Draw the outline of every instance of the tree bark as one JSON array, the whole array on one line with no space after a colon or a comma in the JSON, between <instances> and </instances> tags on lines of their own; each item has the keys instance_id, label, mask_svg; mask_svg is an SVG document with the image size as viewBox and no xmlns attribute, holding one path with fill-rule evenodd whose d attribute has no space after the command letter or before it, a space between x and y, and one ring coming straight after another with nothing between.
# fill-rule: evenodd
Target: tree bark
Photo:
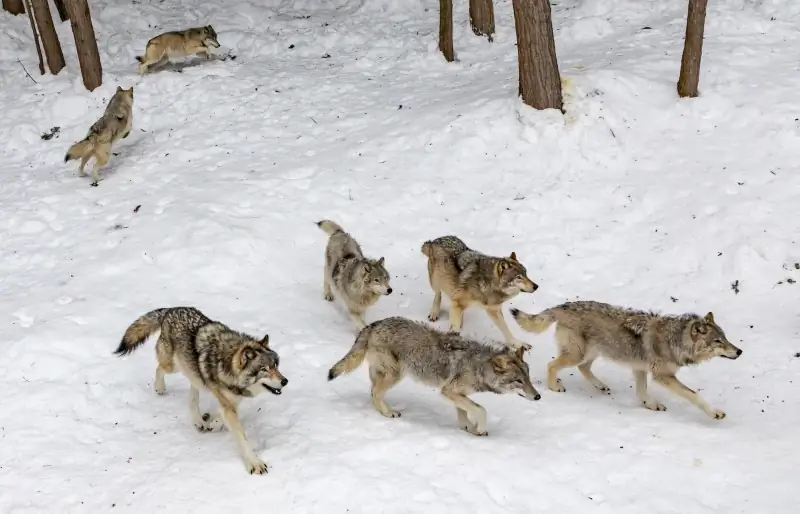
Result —
<instances>
[{"instance_id":1,"label":"tree bark","mask_svg":"<svg viewBox=\"0 0 800 514\"><path fill-rule=\"evenodd\" d=\"M26 10L27 10L32 32L36 50L37 52L39 63L39 70L41 75L44 75L45 73L44 61L39 41L39 38L35 23L33 14L33 10L30 4L30 0L27 0Z\"/></svg>"},{"instance_id":2,"label":"tree bark","mask_svg":"<svg viewBox=\"0 0 800 514\"><path fill-rule=\"evenodd\" d=\"M481 36L487 36L489 42L493 42L493 35L495 32L495 23L493 5L493 0L469 0L469 12L471 27L475 34Z\"/></svg>"},{"instance_id":3,"label":"tree bark","mask_svg":"<svg viewBox=\"0 0 800 514\"><path fill-rule=\"evenodd\" d=\"M541 110L550 108L563 110L561 82L556 55L550 5L548 0L512 0L516 28L519 68L519 78L520 94L525 104Z\"/></svg>"},{"instance_id":4,"label":"tree bark","mask_svg":"<svg viewBox=\"0 0 800 514\"><path fill-rule=\"evenodd\" d=\"M65 66L64 58L60 43L56 32L50 10L49 4L47 0L30 0L33 11L50 73L54 75L58 74Z\"/></svg>"},{"instance_id":5,"label":"tree bark","mask_svg":"<svg viewBox=\"0 0 800 514\"><path fill-rule=\"evenodd\" d=\"M21 14L25 12L23 0L2 0L2 6L4 10L14 15Z\"/></svg>"},{"instance_id":6,"label":"tree bark","mask_svg":"<svg viewBox=\"0 0 800 514\"><path fill-rule=\"evenodd\" d=\"M707 0L689 0L685 40L677 89L680 97L698 97L698 91L706 11Z\"/></svg>"},{"instance_id":7,"label":"tree bark","mask_svg":"<svg viewBox=\"0 0 800 514\"><path fill-rule=\"evenodd\" d=\"M64 0L53 0L56 8L59 14L60 20L63 22L69 20L69 15L67 9L65 5Z\"/></svg>"},{"instance_id":8,"label":"tree bark","mask_svg":"<svg viewBox=\"0 0 800 514\"><path fill-rule=\"evenodd\" d=\"M102 68L88 5L87 0L71 0L66 3L75 41L84 85L91 92L102 84Z\"/></svg>"},{"instance_id":9,"label":"tree bark","mask_svg":"<svg viewBox=\"0 0 800 514\"><path fill-rule=\"evenodd\" d=\"M453 13L452 0L440 0L440 16L439 39L439 48L448 62L455 61L453 39Z\"/></svg>"}]
</instances>

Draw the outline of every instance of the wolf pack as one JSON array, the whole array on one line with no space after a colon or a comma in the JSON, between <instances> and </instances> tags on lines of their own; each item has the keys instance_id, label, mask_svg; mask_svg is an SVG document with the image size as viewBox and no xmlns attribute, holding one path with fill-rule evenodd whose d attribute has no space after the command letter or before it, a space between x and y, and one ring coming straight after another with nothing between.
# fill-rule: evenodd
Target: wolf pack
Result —
<instances>
[{"instance_id":1,"label":"wolf pack","mask_svg":"<svg viewBox=\"0 0 800 514\"><path fill-rule=\"evenodd\" d=\"M318 221L317 226L328 235L323 268L323 299L341 302L358 332L351 349L328 370L328 381L353 371L367 361L373 407L383 416L394 419L402 414L387 403L384 395L407 376L438 391L455 408L458 427L475 436L488 436L486 410L469 397L475 393L516 394L530 401L542 398L532 383L525 353L532 346L514 337L504 317L503 305L521 293L534 293L538 288L514 252L507 257L492 256L468 247L460 238L449 234L421 244L433 297L428 323L401 317L390 317L367 324L365 314L380 298L393 292L385 260L366 257L356 239L333 220ZM591 301L574 301L548 308L535 315L511 308L510 315L523 331L542 334L555 324L557 356L547 364L545 384L553 393L566 391L558 372L574 366L592 386L607 394L611 389L592 372L593 362L601 356L631 369L637 398L643 407L657 412L667 409L648 393L648 377L718 421L726 415L676 378L679 369L718 357L737 359L743 352L729 341L711 313L667 315ZM265 474L269 470L250 445L238 416L239 402L266 392L280 396L290 380L279 371L280 358L267 335L256 337L237 331L191 307L158 308L139 317L126 330L115 352L119 356L130 354L157 332L154 390L159 396L166 392L165 376L179 371L188 379L190 420L200 433L228 429L234 436L248 473ZM107 163L111 145L131 132L133 89L118 88L101 119L92 126L86 138L69 149L65 160L81 158L80 175L89 159L95 157L92 185L97 186L99 169ZM196 55L211 59L210 49L219 47L215 30L210 26L166 33L151 39L139 61L141 74L171 58ZM488 342L461 336L464 312L474 305L483 309L503 336L504 342ZM208 391L219 403L219 414L200 412L199 391ZM432 325L439 320L443 293L450 301L449 329L443 330Z\"/></svg>"}]
</instances>

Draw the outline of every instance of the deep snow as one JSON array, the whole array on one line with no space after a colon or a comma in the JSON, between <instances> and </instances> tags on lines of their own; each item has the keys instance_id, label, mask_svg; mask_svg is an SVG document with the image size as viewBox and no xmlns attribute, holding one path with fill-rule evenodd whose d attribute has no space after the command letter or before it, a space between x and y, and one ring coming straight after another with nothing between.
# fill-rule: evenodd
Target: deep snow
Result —
<instances>
[{"instance_id":1,"label":"deep snow","mask_svg":"<svg viewBox=\"0 0 800 514\"><path fill-rule=\"evenodd\" d=\"M675 93L685 19L685 3L639 0L558 0L553 7L559 63L566 82L567 116L531 111L516 99L516 52L510 0L496 2L498 32L493 44L471 34L465 1L455 3L456 64L445 64L436 49L437 1L275 0L217 2L97 0L91 3L104 69L104 85L92 94L83 90L68 23L57 25L68 66L59 76L39 76L27 18L0 13L0 150L5 178L0 185L0 369L0 512L352 512L763 513L795 510L798 463L798 283L798 226L800 5L790 0L716 0L709 5L700 99L677 100ZM370 405L366 370L327 384L326 370L351 347L355 331L343 311L322 300L322 261L325 236L312 222L332 217L357 237L368 255L385 256L396 293L379 301L367 321L394 314L424 320L432 298L419 245L426 239L452 232L488 254L516 253L542 288L509 304L532 312L577 297L673 312L710 310L744 354L738 361L715 361L681 373L680 378L729 416L718 422L655 385L651 390L669 411L653 413L638 406L629 371L601 361L595 371L614 391L601 396L573 370L562 374L568 393L552 393L540 382L554 350L551 333L535 337L510 324L519 337L535 344L527 362L544 399L534 404L515 396L475 395L489 412L489 438L476 438L458 430L453 409L430 390L407 380L386 397L405 416L384 420ZM188 419L186 379L170 375L165 398L153 393L153 342L128 359L110 355L128 323L151 308L190 304L237 329L269 334L290 383L282 397L261 397L241 405L242 422L258 453L272 468L266 477L247 476L229 433L197 434ZM117 86L135 85L134 133L119 145L98 189L62 159L67 146L84 135ZM163 31L212 23L235 60L180 67L138 78L134 59L149 38ZM501 337L486 315L474 309L466 313L464 333L483 338ZM39 136L56 125L61 133L47 142Z\"/></svg>"}]
</instances>

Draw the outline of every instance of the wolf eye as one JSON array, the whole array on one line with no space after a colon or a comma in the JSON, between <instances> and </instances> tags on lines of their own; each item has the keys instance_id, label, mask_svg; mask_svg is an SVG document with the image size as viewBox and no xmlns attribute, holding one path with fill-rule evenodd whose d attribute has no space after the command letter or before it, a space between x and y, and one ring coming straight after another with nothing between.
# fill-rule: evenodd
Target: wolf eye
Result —
<instances>
[{"instance_id":1,"label":"wolf eye","mask_svg":"<svg viewBox=\"0 0 800 514\"><path fill-rule=\"evenodd\" d=\"M379 281L378 277L377 279L376 277L373 281L374 283L378 283Z\"/></svg>"}]
</instances>

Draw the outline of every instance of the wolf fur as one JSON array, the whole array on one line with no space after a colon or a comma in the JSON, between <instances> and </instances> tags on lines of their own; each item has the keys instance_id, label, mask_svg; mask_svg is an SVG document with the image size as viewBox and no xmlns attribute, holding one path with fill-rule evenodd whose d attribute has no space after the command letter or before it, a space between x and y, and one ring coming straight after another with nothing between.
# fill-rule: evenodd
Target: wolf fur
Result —
<instances>
[{"instance_id":1,"label":"wolf fur","mask_svg":"<svg viewBox=\"0 0 800 514\"><path fill-rule=\"evenodd\" d=\"M647 409L664 412L666 407L652 399L647 392L647 373L652 374L653 380L696 406L712 418L721 419L726 415L723 411L713 408L697 393L680 382L675 376L679 368L700 363L715 357L738 358L743 351L728 341L724 332L716 323L712 312L703 317L692 313L675 316L634 310L592 301L581 301L561 304L535 315L512 309L511 314L525 331L542 333L555 323L558 356L547 365L547 384L550 389L557 392L565 391L557 376L560 369L575 366L590 383L605 393L610 389L592 373L591 366L596 358L602 356L627 366L633 370L637 397Z\"/></svg>"},{"instance_id":2,"label":"wolf fur","mask_svg":"<svg viewBox=\"0 0 800 514\"><path fill-rule=\"evenodd\" d=\"M502 304L513 298L522 291L532 293L538 289L538 285L528 278L526 269L518 260L514 252L507 258L487 256L466 246L462 240L455 236L446 236L423 243L421 251L428 259L428 270L429 282L434 292L434 299L428 319L435 322L439 317L441 307L442 291L451 299L450 330L459 333L462 327L463 313L470 305L476 304L481 306L500 330L505 338L506 342L515 346L530 349L530 345L518 340L514 337L505 321L502 311Z\"/></svg>"},{"instance_id":3,"label":"wolf fur","mask_svg":"<svg viewBox=\"0 0 800 514\"><path fill-rule=\"evenodd\" d=\"M220 430L224 424L234 435L248 471L252 474L267 474L267 465L257 457L246 437L237 413L238 403L245 397L252 397L267 391L279 396L289 381L279 371L279 356L269 345L268 334L259 340L248 335L234 331L223 324L211 320L196 308L188 307L156 309L141 316L128 327L115 353L120 356L130 354L146 341L148 337L160 330L160 335L156 344L157 365L154 388L158 395L165 393L165 375L180 371L190 381L190 413L194 426L201 432ZM199 407L199 392L205 388L216 398L220 407L221 420L207 413L201 414Z\"/></svg>"},{"instance_id":4,"label":"wolf fur","mask_svg":"<svg viewBox=\"0 0 800 514\"><path fill-rule=\"evenodd\" d=\"M360 331L366 326L363 317L367 309L376 303L380 296L391 294L390 277L384 265L384 257L375 260L364 257L362 250L356 240L336 223L329 220L323 220L317 223L318 227L330 236L325 251L324 279L323 286L325 300L333 302L334 294L347 306L350 317Z\"/></svg>"},{"instance_id":5,"label":"wolf fur","mask_svg":"<svg viewBox=\"0 0 800 514\"><path fill-rule=\"evenodd\" d=\"M384 394L407 374L424 384L440 389L442 395L455 406L460 427L475 435L487 435L485 409L467 397L475 392L492 392L497 394L516 393L529 400L539 400L540 396L530 381L528 365L524 361L522 347L515 350L507 346L497 347L466 339L457 334L438 331L424 324L400 317L391 317L372 323L360 332L351 350L329 370L328 380L353 371L366 359L372 384L371 394L374 407L385 417L399 417L400 413L390 408L384 400Z\"/></svg>"},{"instance_id":6,"label":"wolf fur","mask_svg":"<svg viewBox=\"0 0 800 514\"><path fill-rule=\"evenodd\" d=\"M123 89L118 86L104 112L103 116L92 125L86 137L69 148L65 156L65 162L81 157L79 175L83 177L85 173L84 168L90 158L95 158L92 174L93 181L91 185L97 187L99 180L99 169L108 164L112 144L123 138L127 138L131 130L132 124L133 88Z\"/></svg>"},{"instance_id":7,"label":"wolf fur","mask_svg":"<svg viewBox=\"0 0 800 514\"><path fill-rule=\"evenodd\" d=\"M217 34L211 25L201 27L192 28L181 31L175 31L167 32L153 38L148 41L144 55L135 57L140 62L138 69L140 75L146 73L150 67L163 64L170 59L198 55L207 59L212 59L210 48L219 48L220 44L217 39Z\"/></svg>"}]
</instances>

